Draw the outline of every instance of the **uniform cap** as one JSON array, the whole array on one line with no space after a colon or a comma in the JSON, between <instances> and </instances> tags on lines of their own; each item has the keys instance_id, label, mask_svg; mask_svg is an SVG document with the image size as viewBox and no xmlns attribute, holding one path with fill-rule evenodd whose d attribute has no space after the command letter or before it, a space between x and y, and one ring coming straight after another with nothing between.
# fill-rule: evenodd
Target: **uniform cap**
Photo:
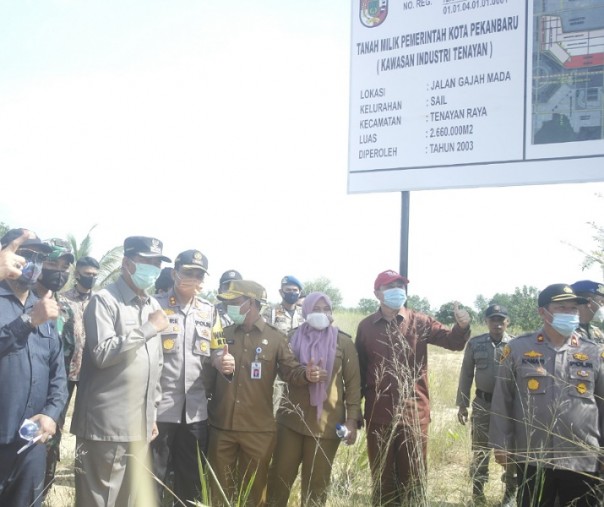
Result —
<instances>
[{"instance_id":1,"label":"uniform cap","mask_svg":"<svg viewBox=\"0 0 604 507\"><path fill-rule=\"evenodd\" d=\"M243 280L242 276L238 271L234 270L228 270L223 273L220 279L219 284L220 285L227 282L235 280Z\"/></svg>"},{"instance_id":2,"label":"uniform cap","mask_svg":"<svg viewBox=\"0 0 604 507\"><path fill-rule=\"evenodd\" d=\"M242 296L257 300L262 303L265 303L267 299L266 290L259 283L249 280L235 280L230 282L226 291L217 295L218 299L225 301L236 299Z\"/></svg>"},{"instance_id":3,"label":"uniform cap","mask_svg":"<svg viewBox=\"0 0 604 507\"><path fill-rule=\"evenodd\" d=\"M79 258L76 263L76 268L85 267L92 267L98 269L100 269L100 265L98 261L92 257L88 256L84 256Z\"/></svg>"},{"instance_id":4,"label":"uniform cap","mask_svg":"<svg viewBox=\"0 0 604 507\"><path fill-rule=\"evenodd\" d=\"M572 288L567 284L558 283L550 285L541 292L538 297L538 307L544 307L553 302L573 301L579 304L587 304L588 300L582 297L576 295Z\"/></svg>"},{"instance_id":5,"label":"uniform cap","mask_svg":"<svg viewBox=\"0 0 604 507\"><path fill-rule=\"evenodd\" d=\"M498 304L493 304L488 307L485 311L485 316L487 319L495 316L508 317L508 311L505 307Z\"/></svg>"},{"instance_id":6,"label":"uniform cap","mask_svg":"<svg viewBox=\"0 0 604 507\"><path fill-rule=\"evenodd\" d=\"M178 269L182 267L187 268L201 268L206 274L208 267L208 260L206 256L197 250L188 250L180 253L177 257L174 263L175 265L175 269Z\"/></svg>"},{"instance_id":7,"label":"uniform cap","mask_svg":"<svg viewBox=\"0 0 604 507\"><path fill-rule=\"evenodd\" d=\"M281 282L281 286L286 285L296 285L300 290L301 291L303 290L303 286L301 282L294 276L290 275L287 275L282 278Z\"/></svg>"},{"instance_id":8,"label":"uniform cap","mask_svg":"<svg viewBox=\"0 0 604 507\"><path fill-rule=\"evenodd\" d=\"M131 257L137 255L147 258L159 258L165 262L171 262L171 259L162 254L163 243L158 239L150 237L138 236L132 236L125 239L124 244L124 255L127 257Z\"/></svg>"},{"instance_id":9,"label":"uniform cap","mask_svg":"<svg viewBox=\"0 0 604 507\"><path fill-rule=\"evenodd\" d=\"M75 261L75 257L72 253L71 247L68 242L60 238L52 238L43 241L51 247L51 251L48 256L48 260L57 260L61 258L66 258L71 265Z\"/></svg>"},{"instance_id":10,"label":"uniform cap","mask_svg":"<svg viewBox=\"0 0 604 507\"><path fill-rule=\"evenodd\" d=\"M591 294L595 295L604 296L604 284L596 282L589 280L582 280L574 283L570 285L570 286L576 294Z\"/></svg>"},{"instance_id":11,"label":"uniform cap","mask_svg":"<svg viewBox=\"0 0 604 507\"><path fill-rule=\"evenodd\" d=\"M408 285L409 281L407 278L392 270L388 270L379 274L376 279L374 283L374 290L378 290L382 285L386 285L395 281L399 280L403 281L404 285Z\"/></svg>"},{"instance_id":12,"label":"uniform cap","mask_svg":"<svg viewBox=\"0 0 604 507\"><path fill-rule=\"evenodd\" d=\"M34 249L39 252L45 253L49 254L52 250L52 248L43 242L36 236L33 238L28 239L22 244L21 248L27 248ZM28 229L20 228L16 228L8 231L0 240L0 244L3 249L10 243L22 235Z\"/></svg>"}]
</instances>

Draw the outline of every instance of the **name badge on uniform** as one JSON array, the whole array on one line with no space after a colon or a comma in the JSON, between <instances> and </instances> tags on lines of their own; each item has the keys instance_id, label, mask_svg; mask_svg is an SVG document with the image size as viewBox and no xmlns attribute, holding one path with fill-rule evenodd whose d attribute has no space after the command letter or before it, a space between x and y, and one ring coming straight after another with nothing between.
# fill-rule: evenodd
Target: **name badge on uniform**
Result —
<instances>
[{"instance_id":1,"label":"name badge on uniform","mask_svg":"<svg viewBox=\"0 0 604 507\"><path fill-rule=\"evenodd\" d=\"M261 379L261 370L262 366L261 362L257 361L255 361L251 363L251 379Z\"/></svg>"}]
</instances>

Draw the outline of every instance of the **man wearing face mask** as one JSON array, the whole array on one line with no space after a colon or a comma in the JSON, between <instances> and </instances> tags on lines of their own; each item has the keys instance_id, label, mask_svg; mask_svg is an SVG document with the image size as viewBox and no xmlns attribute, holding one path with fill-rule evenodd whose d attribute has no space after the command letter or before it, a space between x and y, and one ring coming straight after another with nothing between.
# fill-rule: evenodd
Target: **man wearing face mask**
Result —
<instances>
[{"instance_id":1,"label":"man wearing face mask","mask_svg":"<svg viewBox=\"0 0 604 507\"><path fill-rule=\"evenodd\" d=\"M266 291L260 284L249 280L231 281L229 288L217 297L227 303L227 312L235 324L224 329L224 346L212 350L213 365L219 373L216 378L214 393L208 405L211 434L208 453L209 462L221 488L212 483L213 506L226 505L220 489L230 501L247 488L251 480L248 504L256 507L265 505L268 467L274 448L276 427L272 404L273 386L277 373L285 381L294 385L305 385L325 378L326 372L314 364L302 365L296 360L289 346L286 336L263 319L260 314L261 306L266 299Z\"/></svg>"},{"instance_id":2,"label":"man wearing face mask","mask_svg":"<svg viewBox=\"0 0 604 507\"><path fill-rule=\"evenodd\" d=\"M263 318L285 334L287 334L292 330L304 323L304 319L301 306L297 304L301 296L303 288L302 283L295 277L291 275L286 275L281 280L281 287L279 291L282 298L281 303L273 307L267 306L263 312ZM279 408L282 397L285 391L285 383L278 378L275 381L273 393L273 407L275 415Z\"/></svg>"},{"instance_id":3,"label":"man wearing face mask","mask_svg":"<svg viewBox=\"0 0 604 507\"><path fill-rule=\"evenodd\" d=\"M73 321L73 311L66 298L58 292L63 289L69 278L69 269L75 260L68 242L59 238L53 238L43 241L52 249L43 263L41 274L34 288L36 295L41 298L48 294L57 301L60 309L59 316L56 321L56 325L63 347L63 352L66 365L66 371L74 350L73 327L67 323ZM51 489L55 474L57 464L60 460L60 445L62 437L62 428L71 396L68 383L69 394L67 403L59 421L56 433L51 441L47 445L47 464L45 478L44 496L46 496Z\"/></svg>"},{"instance_id":4,"label":"man wearing face mask","mask_svg":"<svg viewBox=\"0 0 604 507\"><path fill-rule=\"evenodd\" d=\"M452 350L462 350L470 335L470 317L467 311L455 307L454 315L456 324L450 329L426 315L405 308L407 279L391 269L379 274L374 283L374 293L380 304L378 311L360 322L355 342L359 357L362 394L365 398L365 419L367 427L367 445L373 484L372 505L413 505L425 498L425 480L427 473L427 443L430 414L427 361L429 344Z\"/></svg>"},{"instance_id":5,"label":"man wearing face mask","mask_svg":"<svg viewBox=\"0 0 604 507\"><path fill-rule=\"evenodd\" d=\"M160 273L162 261L170 262L169 258L162 254L162 242L155 238L139 236L125 238L121 276L113 283L93 294L84 313L84 324L86 336L80 378L71 428L71 432L76 435L76 449L75 470L76 504L88 507L114 505L153 505L154 490L147 464L148 443L157 436L156 407L161 398L160 378L163 361L160 333L169 325L168 318L157 301L148 295Z\"/></svg>"},{"instance_id":6,"label":"man wearing face mask","mask_svg":"<svg viewBox=\"0 0 604 507\"><path fill-rule=\"evenodd\" d=\"M47 292L41 300L34 294L33 288L42 271L42 262L52 249L32 234L22 243L16 253L25 260L20 278L6 280L0 284L0 506L19 506L23 505L39 507L42 503L46 457L46 443L54 435L67 398L67 388L62 348L55 322L59 314L59 305ZM22 449L29 441L19 436L19 431L26 418L32 421L39 427L30 441L38 444ZM3 249L24 233L24 229L11 229L0 240Z\"/></svg>"},{"instance_id":7,"label":"man wearing face mask","mask_svg":"<svg viewBox=\"0 0 604 507\"><path fill-rule=\"evenodd\" d=\"M519 337L509 342L504 349L493 395L489 437L498 462L503 465L511 461L517 465L518 494L517 498L518 506L542 507L553 505L557 495L561 506L587 506L598 505L597 498L598 475L602 470L600 459L602 440L604 433L604 375L602 351L599 345L580 336L576 331L579 324L579 305L587 304L587 300L576 295L568 284L554 284L545 288L538 296L538 311L544 325L539 331Z\"/></svg>"},{"instance_id":8,"label":"man wearing face mask","mask_svg":"<svg viewBox=\"0 0 604 507\"><path fill-rule=\"evenodd\" d=\"M161 378L162 397L157 410L158 438L153 441L152 448L154 474L165 484L168 477L168 464L174 471L174 493L182 502L192 502L200 497L200 485L198 463L198 450L204 460L207 452L208 435L207 416L207 389L210 376L214 374L210 358L211 331L214 325L215 310L213 305L200 297L208 267L207 257L197 250L187 250L177 256L172 274L173 286L167 293L155 296L169 318L169 326L161 333L164 363ZM158 485L160 498L170 494L163 491L163 486Z\"/></svg>"},{"instance_id":9,"label":"man wearing face mask","mask_svg":"<svg viewBox=\"0 0 604 507\"><path fill-rule=\"evenodd\" d=\"M579 305L579 326L576 330L585 338L590 339L600 344L604 344L604 332L596 326L592 325L592 321L600 322L604 322L604 284L588 280L580 280L570 286L577 295L586 299L588 304Z\"/></svg>"}]
</instances>

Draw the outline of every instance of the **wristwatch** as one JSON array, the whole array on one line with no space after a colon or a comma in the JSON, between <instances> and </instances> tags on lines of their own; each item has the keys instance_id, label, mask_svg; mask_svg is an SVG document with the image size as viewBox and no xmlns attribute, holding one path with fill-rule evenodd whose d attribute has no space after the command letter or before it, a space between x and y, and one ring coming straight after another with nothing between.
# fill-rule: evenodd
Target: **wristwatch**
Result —
<instances>
[{"instance_id":1,"label":"wristwatch","mask_svg":"<svg viewBox=\"0 0 604 507\"><path fill-rule=\"evenodd\" d=\"M35 329L35 327L32 323L32 321L31 316L27 313L23 313L20 317L23 322L31 329Z\"/></svg>"}]
</instances>

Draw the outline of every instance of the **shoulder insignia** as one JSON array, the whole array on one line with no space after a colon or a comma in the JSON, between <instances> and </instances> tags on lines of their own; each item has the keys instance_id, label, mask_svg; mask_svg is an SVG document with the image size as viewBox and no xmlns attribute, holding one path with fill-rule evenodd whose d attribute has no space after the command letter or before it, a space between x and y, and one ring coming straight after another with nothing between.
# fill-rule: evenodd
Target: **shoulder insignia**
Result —
<instances>
[{"instance_id":1,"label":"shoulder insignia","mask_svg":"<svg viewBox=\"0 0 604 507\"><path fill-rule=\"evenodd\" d=\"M534 358L543 357L543 353L539 353L533 350L532 350L528 352L525 352L523 355L526 357Z\"/></svg>"},{"instance_id":2,"label":"shoulder insignia","mask_svg":"<svg viewBox=\"0 0 604 507\"><path fill-rule=\"evenodd\" d=\"M500 363L502 363L509 355L511 351L511 350L510 346L506 344L503 349L502 352L501 358L500 359Z\"/></svg>"},{"instance_id":3,"label":"shoulder insignia","mask_svg":"<svg viewBox=\"0 0 604 507\"><path fill-rule=\"evenodd\" d=\"M587 388L586 384L582 383L579 383L576 387L577 392L581 394L584 394L586 391L587 393Z\"/></svg>"},{"instance_id":4,"label":"shoulder insignia","mask_svg":"<svg viewBox=\"0 0 604 507\"><path fill-rule=\"evenodd\" d=\"M574 354L573 355L574 359L575 359L579 361L585 361L589 359L589 356L583 353L576 353Z\"/></svg>"},{"instance_id":5,"label":"shoulder insignia","mask_svg":"<svg viewBox=\"0 0 604 507\"><path fill-rule=\"evenodd\" d=\"M169 305L172 306L176 306L177 303L176 300L175 296L171 296L169 299Z\"/></svg>"},{"instance_id":6,"label":"shoulder insignia","mask_svg":"<svg viewBox=\"0 0 604 507\"><path fill-rule=\"evenodd\" d=\"M170 338L167 338L163 340L163 348L166 350L172 350L174 347L175 342L174 339Z\"/></svg>"},{"instance_id":7,"label":"shoulder insignia","mask_svg":"<svg viewBox=\"0 0 604 507\"><path fill-rule=\"evenodd\" d=\"M538 380L534 378L529 379L529 380L527 385L529 390L533 391L538 389L540 384Z\"/></svg>"}]
</instances>

